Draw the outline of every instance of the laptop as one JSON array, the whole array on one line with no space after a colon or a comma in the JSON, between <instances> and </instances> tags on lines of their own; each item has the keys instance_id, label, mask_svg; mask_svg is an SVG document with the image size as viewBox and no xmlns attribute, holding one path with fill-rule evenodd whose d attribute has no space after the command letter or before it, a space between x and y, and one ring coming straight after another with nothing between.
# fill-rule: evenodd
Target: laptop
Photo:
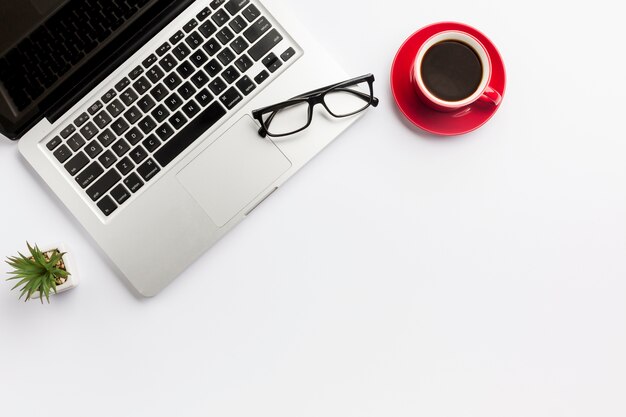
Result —
<instances>
[{"instance_id":1,"label":"laptop","mask_svg":"<svg viewBox=\"0 0 626 417\"><path fill-rule=\"evenodd\" d=\"M20 153L108 256L119 273L143 296L154 296L246 217L353 122L355 118L335 120L319 115L308 130L280 140L261 139L251 111L284 100L307 91L350 78L285 9L286 1L258 0L0 0L3 15L0 30L0 133L18 142Z\"/></svg>"}]
</instances>

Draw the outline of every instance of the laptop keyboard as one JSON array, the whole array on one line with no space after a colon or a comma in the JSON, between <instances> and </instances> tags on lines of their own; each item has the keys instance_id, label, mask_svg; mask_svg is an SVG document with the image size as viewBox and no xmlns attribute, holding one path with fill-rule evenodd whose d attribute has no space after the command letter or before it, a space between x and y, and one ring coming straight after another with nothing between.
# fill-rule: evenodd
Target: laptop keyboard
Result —
<instances>
[{"instance_id":1,"label":"laptop keyboard","mask_svg":"<svg viewBox=\"0 0 626 417\"><path fill-rule=\"evenodd\" d=\"M75 65L107 39L112 33L139 12L150 0L86 0L69 2L45 23L0 59L0 79L19 111L26 109L30 104L41 96Z\"/></svg>"},{"instance_id":2,"label":"laptop keyboard","mask_svg":"<svg viewBox=\"0 0 626 417\"><path fill-rule=\"evenodd\" d=\"M113 87L76 117L73 123L62 128L59 133L45 143L47 149L106 217L116 211L208 130L222 119L263 84L268 84L270 76L297 53L285 42L283 36L250 0L214 0L153 52L144 58L142 63L116 82Z\"/></svg>"}]
</instances>

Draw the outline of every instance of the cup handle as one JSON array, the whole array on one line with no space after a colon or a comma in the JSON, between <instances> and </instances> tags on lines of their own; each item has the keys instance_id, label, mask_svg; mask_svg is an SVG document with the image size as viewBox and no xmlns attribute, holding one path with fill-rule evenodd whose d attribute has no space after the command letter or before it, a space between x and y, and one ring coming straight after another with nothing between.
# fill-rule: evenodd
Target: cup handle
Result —
<instances>
[{"instance_id":1,"label":"cup handle","mask_svg":"<svg viewBox=\"0 0 626 417\"><path fill-rule=\"evenodd\" d=\"M501 94L494 89L492 87L488 86L483 94L480 99L483 101L493 104L494 106L498 106L502 101L502 97Z\"/></svg>"}]
</instances>

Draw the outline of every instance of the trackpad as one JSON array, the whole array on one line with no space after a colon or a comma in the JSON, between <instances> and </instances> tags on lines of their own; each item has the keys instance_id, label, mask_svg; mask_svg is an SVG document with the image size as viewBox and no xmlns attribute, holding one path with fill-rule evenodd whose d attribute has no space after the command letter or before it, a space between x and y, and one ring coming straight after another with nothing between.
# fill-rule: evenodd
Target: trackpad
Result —
<instances>
[{"instance_id":1,"label":"trackpad","mask_svg":"<svg viewBox=\"0 0 626 417\"><path fill-rule=\"evenodd\" d=\"M222 227L257 197L291 167L291 163L272 141L260 137L257 133L258 127L250 116L244 116L231 128L196 157L193 161L176 175L184 187L207 213L217 226Z\"/></svg>"}]
</instances>

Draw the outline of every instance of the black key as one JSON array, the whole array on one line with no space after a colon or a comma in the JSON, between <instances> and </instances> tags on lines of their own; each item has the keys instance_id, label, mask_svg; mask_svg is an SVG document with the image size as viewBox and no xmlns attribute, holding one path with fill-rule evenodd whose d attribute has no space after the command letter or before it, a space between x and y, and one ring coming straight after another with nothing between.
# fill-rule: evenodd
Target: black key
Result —
<instances>
[{"instance_id":1,"label":"black key","mask_svg":"<svg viewBox=\"0 0 626 417\"><path fill-rule=\"evenodd\" d=\"M211 38L210 40L206 42L203 46L203 49L210 55L208 56L213 56L221 49L221 45L219 43L215 38Z\"/></svg>"},{"instance_id":2,"label":"black key","mask_svg":"<svg viewBox=\"0 0 626 417\"><path fill-rule=\"evenodd\" d=\"M226 2L226 0L212 0L210 4L211 8L214 10L218 9L220 6Z\"/></svg>"},{"instance_id":3,"label":"black key","mask_svg":"<svg viewBox=\"0 0 626 417\"><path fill-rule=\"evenodd\" d=\"M133 87L137 92L140 95L147 93L151 86L151 84L146 77L141 76L134 84L133 82Z\"/></svg>"},{"instance_id":4,"label":"black key","mask_svg":"<svg viewBox=\"0 0 626 417\"><path fill-rule=\"evenodd\" d=\"M86 142L81 135L77 134L75 134L67 140L67 145L75 152L85 145Z\"/></svg>"},{"instance_id":5,"label":"black key","mask_svg":"<svg viewBox=\"0 0 626 417\"><path fill-rule=\"evenodd\" d=\"M182 63L177 69L178 74L184 79L188 78L189 77L194 73L195 69L195 68L190 62L186 61L186 62Z\"/></svg>"},{"instance_id":6,"label":"black key","mask_svg":"<svg viewBox=\"0 0 626 417\"><path fill-rule=\"evenodd\" d=\"M70 135L76 131L76 129L73 125L69 125L71 126L68 126L60 132L60 134L63 139L67 139Z\"/></svg>"},{"instance_id":7,"label":"black key","mask_svg":"<svg viewBox=\"0 0 626 417\"><path fill-rule=\"evenodd\" d=\"M199 47L203 44L204 40L204 39L201 35L196 32L192 32L185 40L185 42L193 49L195 49Z\"/></svg>"},{"instance_id":8,"label":"black key","mask_svg":"<svg viewBox=\"0 0 626 417\"><path fill-rule=\"evenodd\" d=\"M128 123L122 118L120 117L113 123L111 127L113 130L118 136L123 134L129 127Z\"/></svg>"},{"instance_id":9,"label":"black key","mask_svg":"<svg viewBox=\"0 0 626 417\"><path fill-rule=\"evenodd\" d=\"M115 89L119 92L123 91L130 83L130 80L126 77L125 76L122 80L115 85Z\"/></svg>"},{"instance_id":10,"label":"black key","mask_svg":"<svg viewBox=\"0 0 626 417\"><path fill-rule=\"evenodd\" d=\"M137 105L142 112L146 113L150 110L155 106L155 101L148 95L144 95L137 103Z\"/></svg>"},{"instance_id":11,"label":"black key","mask_svg":"<svg viewBox=\"0 0 626 417\"><path fill-rule=\"evenodd\" d=\"M101 99L105 104L109 102L115 97L117 93L112 89L103 95Z\"/></svg>"},{"instance_id":12,"label":"black key","mask_svg":"<svg viewBox=\"0 0 626 417\"><path fill-rule=\"evenodd\" d=\"M119 185L112 189L110 194L117 203L119 205L121 205L130 198L131 195L129 191L121 184L119 184Z\"/></svg>"},{"instance_id":13,"label":"black key","mask_svg":"<svg viewBox=\"0 0 626 417\"><path fill-rule=\"evenodd\" d=\"M159 64L165 72L168 72L175 68L176 64L177 66L177 62L176 60L171 54L167 54L164 58L159 61Z\"/></svg>"},{"instance_id":14,"label":"black key","mask_svg":"<svg viewBox=\"0 0 626 417\"><path fill-rule=\"evenodd\" d=\"M193 82L196 87L200 88L206 84L209 80L208 76L206 75L204 71L200 70L199 70L192 76L191 81Z\"/></svg>"},{"instance_id":15,"label":"black key","mask_svg":"<svg viewBox=\"0 0 626 417\"><path fill-rule=\"evenodd\" d=\"M149 159L138 167L137 171L142 178L147 182L160 172L160 169L154 160Z\"/></svg>"},{"instance_id":16,"label":"black key","mask_svg":"<svg viewBox=\"0 0 626 417\"><path fill-rule=\"evenodd\" d=\"M152 83L156 83L157 82L164 77L165 74L161 68L157 66L155 66L148 70L147 74L146 74L148 78Z\"/></svg>"},{"instance_id":17,"label":"black key","mask_svg":"<svg viewBox=\"0 0 626 417\"><path fill-rule=\"evenodd\" d=\"M88 114L85 112L80 115L74 120L74 124L78 127L82 126L89 118Z\"/></svg>"},{"instance_id":18,"label":"black key","mask_svg":"<svg viewBox=\"0 0 626 417\"><path fill-rule=\"evenodd\" d=\"M243 73L253 66L253 63L251 59L246 55L242 55L239 59L236 60L235 64L239 70Z\"/></svg>"},{"instance_id":19,"label":"black key","mask_svg":"<svg viewBox=\"0 0 626 417\"><path fill-rule=\"evenodd\" d=\"M204 70L208 73L210 77L214 77L219 74L223 67L222 66L216 59L212 59L204 68Z\"/></svg>"},{"instance_id":20,"label":"black key","mask_svg":"<svg viewBox=\"0 0 626 417\"><path fill-rule=\"evenodd\" d=\"M125 91L120 96L121 101L127 106L129 106L133 103L138 99L138 95L130 88Z\"/></svg>"},{"instance_id":21,"label":"black key","mask_svg":"<svg viewBox=\"0 0 626 417\"><path fill-rule=\"evenodd\" d=\"M253 43L259 39L260 37L272 27L271 23L264 17L262 17L248 28L243 34L248 41L248 42Z\"/></svg>"},{"instance_id":22,"label":"black key","mask_svg":"<svg viewBox=\"0 0 626 417\"><path fill-rule=\"evenodd\" d=\"M137 67L133 69L129 75L130 79L133 80L137 79L142 73L143 75L144 70L141 66L137 66Z\"/></svg>"},{"instance_id":23,"label":"black key","mask_svg":"<svg viewBox=\"0 0 626 417\"><path fill-rule=\"evenodd\" d=\"M174 131L171 126L170 126L166 123L165 123L158 128L157 127L156 133L162 141L166 141L168 139L174 134Z\"/></svg>"},{"instance_id":24,"label":"black key","mask_svg":"<svg viewBox=\"0 0 626 417\"><path fill-rule=\"evenodd\" d=\"M231 48L238 54L240 54L246 50L249 46L249 45L242 37L238 37L230 44Z\"/></svg>"},{"instance_id":25,"label":"black key","mask_svg":"<svg viewBox=\"0 0 626 417\"><path fill-rule=\"evenodd\" d=\"M89 122L83 126L80 131L83 136L86 140L88 140L92 138L98 133L98 129L94 124L93 122Z\"/></svg>"},{"instance_id":26,"label":"black key","mask_svg":"<svg viewBox=\"0 0 626 417\"><path fill-rule=\"evenodd\" d=\"M223 65L225 66L231 63L236 57L235 55L230 48L226 47L225 47L223 51L222 51L218 54L218 58L222 64Z\"/></svg>"},{"instance_id":27,"label":"black key","mask_svg":"<svg viewBox=\"0 0 626 417\"><path fill-rule=\"evenodd\" d=\"M139 145L130 152L130 156L133 160L135 163L139 163L148 157L148 153L145 150L141 145Z\"/></svg>"},{"instance_id":28,"label":"black key","mask_svg":"<svg viewBox=\"0 0 626 417\"><path fill-rule=\"evenodd\" d=\"M199 32L203 34L206 38L208 38L214 34L217 30L217 28L209 21L207 21L198 28Z\"/></svg>"},{"instance_id":29,"label":"black key","mask_svg":"<svg viewBox=\"0 0 626 417\"><path fill-rule=\"evenodd\" d=\"M46 144L46 147L51 151L53 150L62 143L62 139L58 136L56 136Z\"/></svg>"},{"instance_id":30,"label":"black key","mask_svg":"<svg viewBox=\"0 0 626 417\"><path fill-rule=\"evenodd\" d=\"M239 92L234 88L230 88L227 92L220 96L220 100L229 110L233 108L240 102L244 99Z\"/></svg>"},{"instance_id":31,"label":"black key","mask_svg":"<svg viewBox=\"0 0 626 417\"><path fill-rule=\"evenodd\" d=\"M198 26L198 22L194 19L193 19L183 26L183 30L187 33L191 32L194 28Z\"/></svg>"},{"instance_id":32,"label":"black key","mask_svg":"<svg viewBox=\"0 0 626 417\"><path fill-rule=\"evenodd\" d=\"M282 61L273 53L271 53L265 57L262 61L262 62L268 70L272 73L273 73L279 68L282 66Z\"/></svg>"},{"instance_id":33,"label":"black key","mask_svg":"<svg viewBox=\"0 0 626 417\"><path fill-rule=\"evenodd\" d=\"M136 173L131 173L124 181L124 183L129 190L134 193L138 191L144 184Z\"/></svg>"},{"instance_id":34,"label":"black key","mask_svg":"<svg viewBox=\"0 0 626 417\"><path fill-rule=\"evenodd\" d=\"M103 168L95 161L85 169L76 177L76 181L83 189L87 187L97 178L104 173Z\"/></svg>"},{"instance_id":35,"label":"black key","mask_svg":"<svg viewBox=\"0 0 626 417\"><path fill-rule=\"evenodd\" d=\"M123 175L127 175L129 173L133 170L135 166L132 161L127 157L125 157L117 163L116 167L121 174Z\"/></svg>"},{"instance_id":36,"label":"black key","mask_svg":"<svg viewBox=\"0 0 626 417\"><path fill-rule=\"evenodd\" d=\"M156 135L152 134L142 142L142 144L148 151L152 153L153 152L160 146L161 142L156 136Z\"/></svg>"},{"instance_id":37,"label":"black key","mask_svg":"<svg viewBox=\"0 0 626 417\"><path fill-rule=\"evenodd\" d=\"M112 120L111 116L105 111L101 111L99 114L94 117L94 121L99 128L102 129L108 125Z\"/></svg>"},{"instance_id":38,"label":"black key","mask_svg":"<svg viewBox=\"0 0 626 417\"><path fill-rule=\"evenodd\" d=\"M97 101L97 102L90 106L88 110L89 114L93 116L96 113L101 109L102 109L103 105L100 101Z\"/></svg>"},{"instance_id":39,"label":"black key","mask_svg":"<svg viewBox=\"0 0 626 417\"><path fill-rule=\"evenodd\" d=\"M153 88L150 93L154 98L156 101L160 101L165 97L167 96L168 92L167 88L161 84L159 84Z\"/></svg>"},{"instance_id":40,"label":"black key","mask_svg":"<svg viewBox=\"0 0 626 417\"><path fill-rule=\"evenodd\" d=\"M77 154L64 165L69 174L73 176L82 170L91 160L86 156L84 152L81 152Z\"/></svg>"},{"instance_id":41,"label":"black key","mask_svg":"<svg viewBox=\"0 0 626 417\"><path fill-rule=\"evenodd\" d=\"M246 8L242 13L242 14L248 21L249 22L253 22L256 18L260 16L260 12L258 9L255 5L252 4Z\"/></svg>"},{"instance_id":42,"label":"black key","mask_svg":"<svg viewBox=\"0 0 626 417\"><path fill-rule=\"evenodd\" d=\"M165 106L161 104L154 110L153 110L151 114L154 119L159 123L166 119L170 114L170 113L165 107Z\"/></svg>"},{"instance_id":43,"label":"black key","mask_svg":"<svg viewBox=\"0 0 626 417\"><path fill-rule=\"evenodd\" d=\"M209 8L207 7L200 12L196 15L196 18L200 21L202 21L206 19L211 13Z\"/></svg>"},{"instance_id":44,"label":"black key","mask_svg":"<svg viewBox=\"0 0 626 417\"><path fill-rule=\"evenodd\" d=\"M241 92L246 96L250 94L256 87L254 83L250 79L248 76L243 76L236 84L236 85Z\"/></svg>"},{"instance_id":45,"label":"black key","mask_svg":"<svg viewBox=\"0 0 626 417\"><path fill-rule=\"evenodd\" d=\"M103 148L98 141L95 140L91 142L84 149L88 156L93 159L103 151Z\"/></svg>"},{"instance_id":46,"label":"black key","mask_svg":"<svg viewBox=\"0 0 626 417\"><path fill-rule=\"evenodd\" d=\"M107 106L107 109L113 118L117 117L119 115L124 111L124 107L120 101L116 99Z\"/></svg>"},{"instance_id":47,"label":"black key","mask_svg":"<svg viewBox=\"0 0 626 417\"><path fill-rule=\"evenodd\" d=\"M167 43L162 44L156 51L159 56L160 57L161 57L167 53L171 48L170 44L166 42Z\"/></svg>"},{"instance_id":48,"label":"black key","mask_svg":"<svg viewBox=\"0 0 626 417\"><path fill-rule=\"evenodd\" d=\"M132 145L134 145L144 138L144 136L140 130L136 127L133 127L125 136L126 140Z\"/></svg>"},{"instance_id":49,"label":"black key","mask_svg":"<svg viewBox=\"0 0 626 417\"><path fill-rule=\"evenodd\" d=\"M99 136L98 134L98 139L102 145L104 147L108 147L116 138L116 136L112 133L110 129L105 129Z\"/></svg>"},{"instance_id":50,"label":"black key","mask_svg":"<svg viewBox=\"0 0 626 417\"><path fill-rule=\"evenodd\" d=\"M188 116L186 117L192 118L200 111L200 107L192 100L190 100L184 105L182 111Z\"/></svg>"},{"instance_id":51,"label":"black key","mask_svg":"<svg viewBox=\"0 0 626 417\"><path fill-rule=\"evenodd\" d=\"M112 165L117 161L117 157L115 156L111 150L106 150L98 159L100 163L105 167L103 168L108 168Z\"/></svg>"},{"instance_id":52,"label":"black key","mask_svg":"<svg viewBox=\"0 0 626 417\"><path fill-rule=\"evenodd\" d=\"M94 201L96 201L109 191L112 187L118 183L122 178L118 172L114 170L110 170L99 179L86 191L89 197Z\"/></svg>"},{"instance_id":53,"label":"black key","mask_svg":"<svg viewBox=\"0 0 626 417\"><path fill-rule=\"evenodd\" d=\"M142 63L142 64L146 69L153 65L157 60L158 59L155 54L152 54L146 58Z\"/></svg>"},{"instance_id":54,"label":"black key","mask_svg":"<svg viewBox=\"0 0 626 417\"><path fill-rule=\"evenodd\" d=\"M289 47L286 51L281 54L281 59L286 62L287 61L295 55L296 51L291 47Z\"/></svg>"},{"instance_id":55,"label":"black key","mask_svg":"<svg viewBox=\"0 0 626 417\"><path fill-rule=\"evenodd\" d=\"M209 84L209 87L214 94L218 95L226 89L227 87L226 83L220 78L219 77L215 79Z\"/></svg>"},{"instance_id":56,"label":"black key","mask_svg":"<svg viewBox=\"0 0 626 417\"><path fill-rule=\"evenodd\" d=\"M169 122L176 130L180 129L187 121L186 117L179 111L178 110L171 118L170 116Z\"/></svg>"},{"instance_id":57,"label":"black key","mask_svg":"<svg viewBox=\"0 0 626 417\"><path fill-rule=\"evenodd\" d=\"M282 35L275 29L273 29L252 47L248 51L249 55L256 61L258 61L269 52L272 48L283 40Z\"/></svg>"},{"instance_id":58,"label":"black key","mask_svg":"<svg viewBox=\"0 0 626 417\"><path fill-rule=\"evenodd\" d=\"M61 163L63 163L73 154L67 146L63 144L56 150L53 154L57 160Z\"/></svg>"},{"instance_id":59,"label":"black key","mask_svg":"<svg viewBox=\"0 0 626 417\"><path fill-rule=\"evenodd\" d=\"M175 55L177 59L182 61L183 60L191 53L190 49L184 44L179 44L181 45L176 46L173 51L174 57Z\"/></svg>"},{"instance_id":60,"label":"black key","mask_svg":"<svg viewBox=\"0 0 626 417\"><path fill-rule=\"evenodd\" d=\"M222 73L222 77L228 84L232 84L234 82L239 78L240 74L233 66L231 66L227 68Z\"/></svg>"},{"instance_id":61,"label":"black key","mask_svg":"<svg viewBox=\"0 0 626 417\"><path fill-rule=\"evenodd\" d=\"M179 96L175 93L172 93L165 101L165 103L172 112L181 106L183 102Z\"/></svg>"},{"instance_id":62,"label":"black key","mask_svg":"<svg viewBox=\"0 0 626 417\"><path fill-rule=\"evenodd\" d=\"M206 63L208 59L207 55L202 52L201 50L197 50L191 55L190 60L196 67L199 67Z\"/></svg>"},{"instance_id":63,"label":"black key","mask_svg":"<svg viewBox=\"0 0 626 417\"><path fill-rule=\"evenodd\" d=\"M267 71L263 70L262 72L257 75L254 79L254 80L257 84L261 84L263 82L269 77L269 73Z\"/></svg>"},{"instance_id":64,"label":"black key","mask_svg":"<svg viewBox=\"0 0 626 417\"><path fill-rule=\"evenodd\" d=\"M164 80L165 85L171 90L172 90L179 86L182 82L182 81L178 75L174 73L172 73L167 76Z\"/></svg>"},{"instance_id":65,"label":"black key","mask_svg":"<svg viewBox=\"0 0 626 417\"><path fill-rule=\"evenodd\" d=\"M202 90L195 96L195 99L203 106L201 107L205 107L213 100L213 96L206 88Z\"/></svg>"},{"instance_id":66,"label":"black key","mask_svg":"<svg viewBox=\"0 0 626 417\"><path fill-rule=\"evenodd\" d=\"M142 115L138 108L136 106L132 106L124 115L124 116L128 122L132 125L140 119Z\"/></svg>"},{"instance_id":67,"label":"black key","mask_svg":"<svg viewBox=\"0 0 626 417\"><path fill-rule=\"evenodd\" d=\"M234 34L232 32L228 27L224 27L216 34L216 38L224 45L228 43L234 38Z\"/></svg>"},{"instance_id":68,"label":"black key","mask_svg":"<svg viewBox=\"0 0 626 417\"><path fill-rule=\"evenodd\" d=\"M113 151L115 152L117 156L121 157L122 156L130 150L130 146L129 145L124 139L119 139L112 147Z\"/></svg>"},{"instance_id":69,"label":"black key","mask_svg":"<svg viewBox=\"0 0 626 417\"><path fill-rule=\"evenodd\" d=\"M249 0L230 0L225 4L225 8L230 14L234 16L236 14L248 4L249 4Z\"/></svg>"},{"instance_id":70,"label":"black key","mask_svg":"<svg viewBox=\"0 0 626 417\"><path fill-rule=\"evenodd\" d=\"M193 96L193 94L195 94L197 90L188 82L186 82L177 90L180 95L182 96L183 100L186 100Z\"/></svg>"},{"instance_id":71,"label":"black key","mask_svg":"<svg viewBox=\"0 0 626 417\"><path fill-rule=\"evenodd\" d=\"M156 123L150 116L146 116L139 124L139 128L146 134L147 134L156 128L157 124Z\"/></svg>"},{"instance_id":72,"label":"black key","mask_svg":"<svg viewBox=\"0 0 626 417\"><path fill-rule=\"evenodd\" d=\"M162 167L166 166L191 145L227 113L219 103L215 102L208 107L194 119L174 137L162 146L153 156Z\"/></svg>"},{"instance_id":73,"label":"black key","mask_svg":"<svg viewBox=\"0 0 626 417\"><path fill-rule=\"evenodd\" d=\"M185 36L183 32L179 30L171 37L170 37L169 41L174 45L175 45L183 39L184 39L184 35Z\"/></svg>"},{"instance_id":74,"label":"black key","mask_svg":"<svg viewBox=\"0 0 626 417\"><path fill-rule=\"evenodd\" d=\"M236 16L229 24L230 28L236 33L240 33L243 30L248 26L248 24L245 19L244 19L240 16Z\"/></svg>"},{"instance_id":75,"label":"black key","mask_svg":"<svg viewBox=\"0 0 626 417\"><path fill-rule=\"evenodd\" d=\"M229 21L230 17L225 11L222 10L218 10L211 18L215 23L218 27L220 27L227 23Z\"/></svg>"},{"instance_id":76,"label":"black key","mask_svg":"<svg viewBox=\"0 0 626 417\"><path fill-rule=\"evenodd\" d=\"M108 196L107 196L97 203L98 207L104 215L108 217L110 215L117 209L117 206L113 200Z\"/></svg>"}]
</instances>

